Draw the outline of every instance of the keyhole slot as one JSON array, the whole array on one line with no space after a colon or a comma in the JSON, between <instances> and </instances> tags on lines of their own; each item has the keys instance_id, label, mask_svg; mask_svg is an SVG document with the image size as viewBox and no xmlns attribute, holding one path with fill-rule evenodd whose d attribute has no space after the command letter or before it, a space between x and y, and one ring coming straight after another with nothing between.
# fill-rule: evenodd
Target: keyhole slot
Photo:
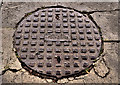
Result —
<instances>
[{"instance_id":1,"label":"keyhole slot","mask_svg":"<svg viewBox=\"0 0 120 85\"><path fill-rule=\"evenodd\" d=\"M57 56L56 58L58 63L62 62L61 61L61 60L60 56Z\"/></svg>"},{"instance_id":2,"label":"keyhole slot","mask_svg":"<svg viewBox=\"0 0 120 85\"><path fill-rule=\"evenodd\" d=\"M56 14L55 18L58 20L60 20L60 19L59 15L61 14Z\"/></svg>"}]
</instances>

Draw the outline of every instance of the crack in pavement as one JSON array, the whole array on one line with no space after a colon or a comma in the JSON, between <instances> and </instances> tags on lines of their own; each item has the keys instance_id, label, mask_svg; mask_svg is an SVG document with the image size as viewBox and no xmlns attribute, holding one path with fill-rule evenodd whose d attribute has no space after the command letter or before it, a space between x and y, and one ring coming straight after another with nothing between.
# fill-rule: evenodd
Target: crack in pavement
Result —
<instances>
[{"instance_id":1,"label":"crack in pavement","mask_svg":"<svg viewBox=\"0 0 120 85\"><path fill-rule=\"evenodd\" d=\"M49 83L47 79L45 78L46 83Z\"/></svg>"},{"instance_id":2,"label":"crack in pavement","mask_svg":"<svg viewBox=\"0 0 120 85\"><path fill-rule=\"evenodd\" d=\"M92 14L98 12L109 12L120 11L120 9L118 8L114 9L108 10L93 10L89 11L83 10L84 11L79 10L80 13L85 14ZM79 11L75 9L70 7L65 7L66 8L72 9L76 11ZM64 7L64 6L60 5L55 5L58 6ZM54 7L54 6L53 5L53 7ZM42 7L41 6L41 8L42 8ZM44 8L45 8L45 7L44 6Z\"/></svg>"},{"instance_id":3,"label":"crack in pavement","mask_svg":"<svg viewBox=\"0 0 120 85\"><path fill-rule=\"evenodd\" d=\"M21 70L23 68L16 70L18 69L13 69L9 68L4 70L3 70L1 74L0 75L0 76L4 75L7 71L13 71L11 72L15 73Z\"/></svg>"},{"instance_id":4,"label":"crack in pavement","mask_svg":"<svg viewBox=\"0 0 120 85\"><path fill-rule=\"evenodd\" d=\"M81 13L88 14L92 14L98 12L109 12L120 11L120 9L115 9L113 10L101 10L89 11L81 11Z\"/></svg>"},{"instance_id":5,"label":"crack in pavement","mask_svg":"<svg viewBox=\"0 0 120 85\"><path fill-rule=\"evenodd\" d=\"M120 43L120 40L103 40L103 42L108 43L117 42L115 43Z\"/></svg>"}]
</instances>

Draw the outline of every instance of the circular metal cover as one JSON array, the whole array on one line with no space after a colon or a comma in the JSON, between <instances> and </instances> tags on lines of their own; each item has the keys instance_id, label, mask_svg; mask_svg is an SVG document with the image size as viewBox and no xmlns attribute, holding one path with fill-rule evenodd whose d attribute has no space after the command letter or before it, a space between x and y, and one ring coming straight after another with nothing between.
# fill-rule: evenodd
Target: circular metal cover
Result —
<instances>
[{"instance_id":1,"label":"circular metal cover","mask_svg":"<svg viewBox=\"0 0 120 85\"><path fill-rule=\"evenodd\" d=\"M59 78L66 76L73 75L82 71L89 67L93 62L99 55L101 47L101 39L100 34L98 29L88 17L87 15L84 15L75 10L64 8L44 8L46 9L41 9L35 12L28 16L20 22L14 34L14 47L16 50L18 55L22 62L23 62L30 68L35 71L36 71L42 75L42 74Z\"/></svg>"}]
</instances>

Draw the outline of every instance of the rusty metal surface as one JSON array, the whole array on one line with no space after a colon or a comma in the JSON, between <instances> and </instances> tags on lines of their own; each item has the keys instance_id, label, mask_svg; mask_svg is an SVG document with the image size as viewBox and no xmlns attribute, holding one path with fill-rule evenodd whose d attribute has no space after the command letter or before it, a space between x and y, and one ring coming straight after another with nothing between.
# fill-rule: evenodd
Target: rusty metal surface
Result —
<instances>
[{"instance_id":1,"label":"rusty metal surface","mask_svg":"<svg viewBox=\"0 0 120 85\"><path fill-rule=\"evenodd\" d=\"M33 13L27 17L22 21L21 21L16 30L13 37L14 37L14 48L15 48L20 59L29 67L34 70L38 72L42 75L43 74L57 77L58 78L62 78L60 77L72 75L77 73L88 68L99 55L101 47L101 39L100 34L98 29L88 17L87 15L84 15L74 10L65 8L46 8L37 11Z\"/></svg>"}]
</instances>

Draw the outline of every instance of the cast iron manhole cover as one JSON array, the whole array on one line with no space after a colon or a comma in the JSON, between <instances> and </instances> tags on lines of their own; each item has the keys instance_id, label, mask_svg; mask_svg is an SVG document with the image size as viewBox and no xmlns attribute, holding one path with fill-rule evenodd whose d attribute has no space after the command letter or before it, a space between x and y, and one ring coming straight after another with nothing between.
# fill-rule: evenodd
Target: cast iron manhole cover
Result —
<instances>
[{"instance_id":1,"label":"cast iron manhole cover","mask_svg":"<svg viewBox=\"0 0 120 85\"><path fill-rule=\"evenodd\" d=\"M20 60L33 70L41 74L51 76L58 78L60 78L66 76L73 75L82 71L89 67L93 62L99 55L101 47L101 37L98 29L88 17L87 15L84 15L75 10L64 8L51 8L53 7L49 8L41 9L35 12L28 16L20 22L14 34L14 48L15 48Z\"/></svg>"}]
</instances>

